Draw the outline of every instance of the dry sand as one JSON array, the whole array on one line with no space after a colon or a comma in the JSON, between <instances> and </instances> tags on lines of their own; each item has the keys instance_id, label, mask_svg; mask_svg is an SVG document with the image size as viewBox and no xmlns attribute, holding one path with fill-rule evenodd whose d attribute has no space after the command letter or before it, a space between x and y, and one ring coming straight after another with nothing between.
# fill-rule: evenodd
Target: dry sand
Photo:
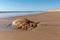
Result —
<instances>
[{"instance_id":1,"label":"dry sand","mask_svg":"<svg viewBox=\"0 0 60 40\"><path fill-rule=\"evenodd\" d=\"M42 14L30 15L26 16L22 16L18 17L20 16L16 17L12 17L10 18L0 19L1 20L12 20L24 17L28 19L36 21L40 21L40 24L39 22L38 27L34 28L36 29L26 31L22 30L12 30L8 31L10 30L7 30L3 31L5 30L0 30L0 40L60 40L60 12L46 12ZM12 22L9 21L5 22L7 21L2 22L4 21L0 21L0 26L4 28L4 29L7 28L8 24Z\"/></svg>"}]
</instances>

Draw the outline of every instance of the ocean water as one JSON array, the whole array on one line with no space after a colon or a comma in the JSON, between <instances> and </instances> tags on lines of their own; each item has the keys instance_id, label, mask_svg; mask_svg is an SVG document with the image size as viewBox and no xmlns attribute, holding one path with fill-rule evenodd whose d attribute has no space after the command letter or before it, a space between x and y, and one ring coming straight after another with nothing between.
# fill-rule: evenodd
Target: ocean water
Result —
<instances>
[{"instance_id":1,"label":"ocean water","mask_svg":"<svg viewBox=\"0 0 60 40\"><path fill-rule=\"evenodd\" d=\"M27 15L34 14L38 14L43 12L21 12L11 13L13 12L9 13L10 12L6 13L0 13L0 18L5 18L17 16Z\"/></svg>"}]
</instances>

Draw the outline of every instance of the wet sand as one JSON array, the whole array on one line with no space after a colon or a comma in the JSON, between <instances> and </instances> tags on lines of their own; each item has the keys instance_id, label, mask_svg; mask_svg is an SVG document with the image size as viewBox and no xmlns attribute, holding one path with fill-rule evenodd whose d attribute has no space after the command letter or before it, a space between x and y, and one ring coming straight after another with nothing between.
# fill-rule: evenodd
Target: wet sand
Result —
<instances>
[{"instance_id":1,"label":"wet sand","mask_svg":"<svg viewBox=\"0 0 60 40\"><path fill-rule=\"evenodd\" d=\"M8 21L0 21L0 27L5 29L6 27L7 30L0 30L0 40L60 40L60 12L46 12L42 14L29 15L25 16L20 16L8 18L3 19L1 18L0 20L10 20ZM13 20L20 18L24 17L31 20L35 21L39 21L41 22L37 25L39 26L34 29L26 31L22 30L15 30L11 28L11 31L10 29L9 31L10 27L9 29L8 26ZM11 20L12 20L12 21L11 22Z\"/></svg>"}]
</instances>

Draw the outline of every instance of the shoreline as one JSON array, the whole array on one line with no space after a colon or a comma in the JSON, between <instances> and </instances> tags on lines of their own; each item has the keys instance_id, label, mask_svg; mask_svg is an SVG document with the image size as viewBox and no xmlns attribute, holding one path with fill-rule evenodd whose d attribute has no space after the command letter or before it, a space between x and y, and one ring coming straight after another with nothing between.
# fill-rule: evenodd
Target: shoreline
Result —
<instances>
[{"instance_id":1,"label":"shoreline","mask_svg":"<svg viewBox=\"0 0 60 40\"><path fill-rule=\"evenodd\" d=\"M4 13L0 14L0 18L7 18L19 16L25 16L32 15L41 14L45 12L38 12L32 13L34 12L30 13L11 13L13 14L9 13Z\"/></svg>"}]
</instances>

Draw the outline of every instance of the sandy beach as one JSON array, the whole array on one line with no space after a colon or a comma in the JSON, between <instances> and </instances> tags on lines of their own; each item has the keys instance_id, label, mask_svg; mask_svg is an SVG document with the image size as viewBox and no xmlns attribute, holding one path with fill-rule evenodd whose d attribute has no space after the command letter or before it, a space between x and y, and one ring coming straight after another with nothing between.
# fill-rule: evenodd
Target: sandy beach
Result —
<instances>
[{"instance_id":1,"label":"sandy beach","mask_svg":"<svg viewBox=\"0 0 60 40\"><path fill-rule=\"evenodd\" d=\"M0 28L4 28L5 29L1 29L0 32L0 40L60 40L60 12L44 12L46 13L39 14L29 15L23 16L19 16L7 18L1 18L0 21ZM21 18L24 17L31 20L35 21L39 21L40 22L36 28L31 30L26 31L22 30L15 30L13 29L9 30L9 28L7 28L10 23L14 20L17 19ZM1 21L3 20L10 20L8 21ZM12 20L12 21L11 22L11 20ZM6 31L6 29L7 29L7 30Z\"/></svg>"}]
</instances>

